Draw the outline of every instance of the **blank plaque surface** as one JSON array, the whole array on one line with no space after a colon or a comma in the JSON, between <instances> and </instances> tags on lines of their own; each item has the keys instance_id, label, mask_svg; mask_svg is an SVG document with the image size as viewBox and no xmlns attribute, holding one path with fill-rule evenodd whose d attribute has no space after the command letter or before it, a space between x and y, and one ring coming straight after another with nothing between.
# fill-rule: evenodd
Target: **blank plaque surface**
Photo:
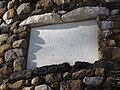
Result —
<instances>
[{"instance_id":1,"label":"blank plaque surface","mask_svg":"<svg viewBox=\"0 0 120 90\"><path fill-rule=\"evenodd\" d=\"M47 65L58 64L66 62L70 63L72 65L77 61L91 62L92 63L97 60L98 60L98 47L97 32L98 28L97 24L95 20L89 20L91 21L86 21L78 22L68 23L53 25L44 26L40 27L36 27L31 29L30 42L29 47L28 58L27 67L28 69L32 69L36 67L39 67Z\"/></svg>"}]
</instances>

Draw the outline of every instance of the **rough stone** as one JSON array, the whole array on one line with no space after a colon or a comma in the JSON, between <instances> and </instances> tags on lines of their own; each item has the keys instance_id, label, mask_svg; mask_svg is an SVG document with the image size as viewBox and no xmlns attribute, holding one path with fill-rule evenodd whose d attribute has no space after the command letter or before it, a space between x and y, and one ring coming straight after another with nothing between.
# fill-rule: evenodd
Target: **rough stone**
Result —
<instances>
[{"instance_id":1,"label":"rough stone","mask_svg":"<svg viewBox=\"0 0 120 90\"><path fill-rule=\"evenodd\" d=\"M49 74L45 76L46 83L50 83L59 82L62 80L62 74L60 73L51 73L53 74Z\"/></svg>"},{"instance_id":2,"label":"rough stone","mask_svg":"<svg viewBox=\"0 0 120 90\"><path fill-rule=\"evenodd\" d=\"M3 84L0 86L0 90L10 90L9 85L7 84Z\"/></svg>"},{"instance_id":3,"label":"rough stone","mask_svg":"<svg viewBox=\"0 0 120 90\"><path fill-rule=\"evenodd\" d=\"M62 81L60 84L60 90L82 90L84 85L82 81L77 79L78 80L74 80Z\"/></svg>"},{"instance_id":4,"label":"rough stone","mask_svg":"<svg viewBox=\"0 0 120 90\"><path fill-rule=\"evenodd\" d=\"M1 34L0 37L0 43L3 44L6 42L7 42L8 36L8 34Z\"/></svg>"},{"instance_id":5,"label":"rough stone","mask_svg":"<svg viewBox=\"0 0 120 90\"><path fill-rule=\"evenodd\" d=\"M112 29L114 28L110 29L114 34L120 33L120 29Z\"/></svg>"},{"instance_id":6,"label":"rough stone","mask_svg":"<svg viewBox=\"0 0 120 90\"><path fill-rule=\"evenodd\" d=\"M49 24L61 23L60 17L61 16L55 13L48 13L40 15L30 16L26 19L20 23L20 26L23 26L28 25L32 27L35 26L39 26ZM44 23L43 24L43 22L44 22Z\"/></svg>"},{"instance_id":7,"label":"rough stone","mask_svg":"<svg viewBox=\"0 0 120 90\"><path fill-rule=\"evenodd\" d=\"M12 31L17 28L19 27L20 21L17 21L15 22L11 25L10 30Z\"/></svg>"},{"instance_id":8,"label":"rough stone","mask_svg":"<svg viewBox=\"0 0 120 90\"><path fill-rule=\"evenodd\" d=\"M99 26L101 30L108 30L112 28L113 26L113 22L111 21L102 21L98 23L98 27Z\"/></svg>"},{"instance_id":9,"label":"rough stone","mask_svg":"<svg viewBox=\"0 0 120 90\"><path fill-rule=\"evenodd\" d=\"M120 33L116 34L112 37L114 40L119 42L120 40L120 34L118 34Z\"/></svg>"},{"instance_id":10,"label":"rough stone","mask_svg":"<svg viewBox=\"0 0 120 90\"><path fill-rule=\"evenodd\" d=\"M98 77L100 76L96 77L85 77L83 80L84 83L88 85L96 86L100 86L102 84L103 78L104 77Z\"/></svg>"},{"instance_id":11,"label":"rough stone","mask_svg":"<svg viewBox=\"0 0 120 90\"><path fill-rule=\"evenodd\" d=\"M111 76L107 78L103 85L104 88L111 88L112 87L113 77Z\"/></svg>"},{"instance_id":12,"label":"rough stone","mask_svg":"<svg viewBox=\"0 0 120 90\"><path fill-rule=\"evenodd\" d=\"M55 82L51 84L51 88L55 90L60 90L60 86L59 82Z\"/></svg>"},{"instance_id":13,"label":"rough stone","mask_svg":"<svg viewBox=\"0 0 120 90\"><path fill-rule=\"evenodd\" d=\"M6 3L6 1L2 0L0 2L0 8L1 8L5 7Z\"/></svg>"},{"instance_id":14,"label":"rough stone","mask_svg":"<svg viewBox=\"0 0 120 90\"><path fill-rule=\"evenodd\" d=\"M15 60L16 59L19 57L21 57L25 56L25 51L22 49L10 49L12 50L8 50L5 54L5 60L6 62Z\"/></svg>"},{"instance_id":15,"label":"rough stone","mask_svg":"<svg viewBox=\"0 0 120 90\"><path fill-rule=\"evenodd\" d=\"M78 8L65 14L61 17L63 22L67 22L76 21L82 20L93 19L97 17L97 15L102 14L109 15L109 10L103 7L80 7L82 8Z\"/></svg>"},{"instance_id":16,"label":"rough stone","mask_svg":"<svg viewBox=\"0 0 120 90\"><path fill-rule=\"evenodd\" d=\"M15 48L27 48L27 43L26 39L19 39L21 40L14 41L12 45L14 49Z\"/></svg>"},{"instance_id":17,"label":"rough stone","mask_svg":"<svg viewBox=\"0 0 120 90\"><path fill-rule=\"evenodd\" d=\"M0 65L4 63L5 62L3 58L0 58Z\"/></svg>"},{"instance_id":18,"label":"rough stone","mask_svg":"<svg viewBox=\"0 0 120 90\"><path fill-rule=\"evenodd\" d=\"M18 72L16 72L10 75L10 80L12 81L16 81L21 79L25 79L26 78L27 79L32 77L32 70L22 70Z\"/></svg>"},{"instance_id":19,"label":"rough stone","mask_svg":"<svg viewBox=\"0 0 120 90\"><path fill-rule=\"evenodd\" d=\"M52 0L39 0L36 5L36 8L39 9L45 8L48 9L52 7L53 5L53 4Z\"/></svg>"},{"instance_id":20,"label":"rough stone","mask_svg":"<svg viewBox=\"0 0 120 90\"><path fill-rule=\"evenodd\" d=\"M70 80L72 77L71 73L67 72L63 73L63 79L66 80Z\"/></svg>"},{"instance_id":21,"label":"rough stone","mask_svg":"<svg viewBox=\"0 0 120 90\"><path fill-rule=\"evenodd\" d=\"M17 9L18 16L19 15L30 14L33 10L33 9L30 3L24 3L20 5Z\"/></svg>"},{"instance_id":22,"label":"rough stone","mask_svg":"<svg viewBox=\"0 0 120 90\"><path fill-rule=\"evenodd\" d=\"M102 21L106 21L107 19L107 15L101 14L97 16L97 19L96 17L97 22Z\"/></svg>"},{"instance_id":23,"label":"rough stone","mask_svg":"<svg viewBox=\"0 0 120 90\"><path fill-rule=\"evenodd\" d=\"M4 55L5 51L9 50L10 48L11 50L11 45L9 44L5 44L1 46L0 47L0 57Z\"/></svg>"},{"instance_id":24,"label":"rough stone","mask_svg":"<svg viewBox=\"0 0 120 90\"><path fill-rule=\"evenodd\" d=\"M30 87L25 87L21 90L34 90L34 87L32 86Z\"/></svg>"},{"instance_id":25,"label":"rough stone","mask_svg":"<svg viewBox=\"0 0 120 90\"><path fill-rule=\"evenodd\" d=\"M18 35L19 39L23 39L28 37L28 32L24 31L19 34Z\"/></svg>"},{"instance_id":26,"label":"rough stone","mask_svg":"<svg viewBox=\"0 0 120 90\"><path fill-rule=\"evenodd\" d=\"M9 9L7 12L7 19L13 19L17 17L17 14L15 10L13 9Z\"/></svg>"},{"instance_id":27,"label":"rough stone","mask_svg":"<svg viewBox=\"0 0 120 90\"><path fill-rule=\"evenodd\" d=\"M20 80L12 84L10 88L13 90L21 90L24 86L25 81L24 80Z\"/></svg>"},{"instance_id":28,"label":"rough stone","mask_svg":"<svg viewBox=\"0 0 120 90\"><path fill-rule=\"evenodd\" d=\"M16 1L18 0L10 0L12 1L8 2L7 7L7 9L10 9L15 7L18 2Z\"/></svg>"},{"instance_id":29,"label":"rough stone","mask_svg":"<svg viewBox=\"0 0 120 90\"><path fill-rule=\"evenodd\" d=\"M18 39L17 35L14 34L12 35L9 37L8 36L7 42L8 44L12 44L14 41Z\"/></svg>"},{"instance_id":30,"label":"rough stone","mask_svg":"<svg viewBox=\"0 0 120 90\"><path fill-rule=\"evenodd\" d=\"M118 60L120 59L120 49L116 47L104 47L100 49L99 54L99 58L102 59L106 59L111 60L109 59Z\"/></svg>"},{"instance_id":31,"label":"rough stone","mask_svg":"<svg viewBox=\"0 0 120 90\"><path fill-rule=\"evenodd\" d=\"M8 66L6 65L0 68L0 72L3 76L5 78L9 76L11 73L12 75L12 69Z\"/></svg>"},{"instance_id":32,"label":"rough stone","mask_svg":"<svg viewBox=\"0 0 120 90\"><path fill-rule=\"evenodd\" d=\"M91 69L83 69L78 71L77 71L72 74L72 78L75 79L80 79L85 77L86 76L93 76L93 70Z\"/></svg>"},{"instance_id":33,"label":"rough stone","mask_svg":"<svg viewBox=\"0 0 120 90\"><path fill-rule=\"evenodd\" d=\"M0 16L1 18L4 14L6 10L6 7L2 8L0 8Z\"/></svg>"},{"instance_id":34,"label":"rough stone","mask_svg":"<svg viewBox=\"0 0 120 90\"><path fill-rule=\"evenodd\" d=\"M5 23L5 25L3 25L1 29L0 28L1 34L5 34L10 32L9 27L9 25L8 27Z\"/></svg>"},{"instance_id":35,"label":"rough stone","mask_svg":"<svg viewBox=\"0 0 120 90\"><path fill-rule=\"evenodd\" d=\"M31 84L36 86L44 83L45 82L44 78L37 76L35 77L31 80Z\"/></svg>"},{"instance_id":36,"label":"rough stone","mask_svg":"<svg viewBox=\"0 0 120 90\"><path fill-rule=\"evenodd\" d=\"M61 73L69 71L71 68L70 64L68 63L64 63L62 64L56 65L46 66L38 68L36 68L34 69L34 73L37 75L44 75L52 73Z\"/></svg>"},{"instance_id":37,"label":"rough stone","mask_svg":"<svg viewBox=\"0 0 120 90\"><path fill-rule=\"evenodd\" d=\"M26 68L26 61L24 57L20 57L18 58L15 60L14 60L13 64L14 72L22 70Z\"/></svg>"},{"instance_id":38,"label":"rough stone","mask_svg":"<svg viewBox=\"0 0 120 90\"><path fill-rule=\"evenodd\" d=\"M35 89L36 90L52 90L49 86L45 85L38 85L40 86L36 86Z\"/></svg>"},{"instance_id":39,"label":"rough stone","mask_svg":"<svg viewBox=\"0 0 120 90\"><path fill-rule=\"evenodd\" d=\"M114 16L110 16L108 19L108 20L113 21L120 21L120 15L112 15Z\"/></svg>"},{"instance_id":40,"label":"rough stone","mask_svg":"<svg viewBox=\"0 0 120 90\"><path fill-rule=\"evenodd\" d=\"M104 75L105 69L103 68L96 68L95 71L95 75L100 76L104 76L105 74Z\"/></svg>"},{"instance_id":41,"label":"rough stone","mask_svg":"<svg viewBox=\"0 0 120 90\"><path fill-rule=\"evenodd\" d=\"M0 19L0 25L4 22L2 21L4 20Z\"/></svg>"}]
</instances>

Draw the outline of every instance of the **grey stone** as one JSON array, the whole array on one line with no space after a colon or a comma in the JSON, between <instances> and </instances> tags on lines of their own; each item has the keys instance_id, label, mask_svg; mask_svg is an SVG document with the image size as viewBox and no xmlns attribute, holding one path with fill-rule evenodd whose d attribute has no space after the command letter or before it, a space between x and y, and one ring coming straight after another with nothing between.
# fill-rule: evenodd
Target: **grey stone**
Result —
<instances>
[{"instance_id":1,"label":"grey stone","mask_svg":"<svg viewBox=\"0 0 120 90\"><path fill-rule=\"evenodd\" d=\"M1 34L0 37L0 43L5 43L6 42L8 38L8 34Z\"/></svg>"},{"instance_id":2,"label":"grey stone","mask_svg":"<svg viewBox=\"0 0 120 90\"><path fill-rule=\"evenodd\" d=\"M6 7L2 7L4 8L0 8L0 16L1 18L6 11Z\"/></svg>"},{"instance_id":3,"label":"grey stone","mask_svg":"<svg viewBox=\"0 0 120 90\"><path fill-rule=\"evenodd\" d=\"M99 26L101 30L108 30L112 28L113 26L113 22L111 21L101 21L100 23L99 21Z\"/></svg>"},{"instance_id":4,"label":"grey stone","mask_svg":"<svg viewBox=\"0 0 120 90\"><path fill-rule=\"evenodd\" d=\"M13 64L14 72L22 70L26 68L26 61L24 57L20 57L18 58L15 60L14 60Z\"/></svg>"},{"instance_id":5,"label":"grey stone","mask_svg":"<svg viewBox=\"0 0 120 90\"><path fill-rule=\"evenodd\" d=\"M40 86L36 86L35 89L36 90L52 90L49 86L45 85L38 85Z\"/></svg>"},{"instance_id":6,"label":"grey stone","mask_svg":"<svg viewBox=\"0 0 120 90\"><path fill-rule=\"evenodd\" d=\"M88 85L97 86L101 85L103 80L103 77L98 77L100 76L96 77L85 77L83 80L84 83Z\"/></svg>"},{"instance_id":7,"label":"grey stone","mask_svg":"<svg viewBox=\"0 0 120 90\"><path fill-rule=\"evenodd\" d=\"M10 80L14 82L15 81L22 80L20 79L25 79L26 78L27 79L32 77L32 72L34 71L30 70L22 70L18 72L16 72L10 75Z\"/></svg>"},{"instance_id":8,"label":"grey stone","mask_svg":"<svg viewBox=\"0 0 120 90\"><path fill-rule=\"evenodd\" d=\"M35 26L47 25L50 24L61 23L60 17L61 16L55 13L45 13L47 14L38 15L30 16L22 22L21 21L20 26L23 26L28 25L32 27Z\"/></svg>"},{"instance_id":9,"label":"grey stone","mask_svg":"<svg viewBox=\"0 0 120 90\"><path fill-rule=\"evenodd\" d=\"M83 20L94 19L98 16L96 15L102 14L109 15L109 10L107 8L103 7L92 7L88 6L90 7L86 6L88 7L81 7L69 12L65 14L61 17L62 21L65 22L78 21Z\"/></svg>"},{"instance_id":10,"label":"grey stone","mask_svg":"<svg viewBox=\"0 0 120 90\"><path fill-rule=\"evenodd\" d=\"M21 57L25 56L25 51L22 49L10 49L12 50L8 50L5 54L5 60L6 62L15 60L16 59L19 57Z\"/></svg>"},{"instance_id":11,"label":"grey stone","mask_svg":"<svg viewBox=\"0 0 120 90\"><path fill-rule=\"evenodd\" d=\"M1 0L0 3L0 8L1 8L5 7L6 3L6 1L5 0Z\"/></svg>"},{"instance_id":12,"label":"grey stone","mask_svg":"<svg viewBox=\"0 0 120 90\"><path fill-rule=\"evenodd\" d=\"M31 13L33 10L33 8L32 8L30 3L24 3L20 5L17 9L17 11L18 15L22 15Z\"/></svg>"},{"instance_id":13,"label":"grey stone","mask_svg":"<svg viewBox=\"0 0 120 90\"><path fill-rule=\"evenodd\" d=\"M16 39L17 41L17 35L13 34L12 36L8 37L7 43L12 44Z\"/></svg>"},{"instance_id":14,"label":"grey stone","mask_svg":"<svg viewBox=\"0 0 120 90\"><path fill-rule=\"evenodd\" d=\"M14 49L15 48L27 48L27 43L26 39L19 39L21 40L14 41L12 45Z\"/></svg>"}]
</instances>

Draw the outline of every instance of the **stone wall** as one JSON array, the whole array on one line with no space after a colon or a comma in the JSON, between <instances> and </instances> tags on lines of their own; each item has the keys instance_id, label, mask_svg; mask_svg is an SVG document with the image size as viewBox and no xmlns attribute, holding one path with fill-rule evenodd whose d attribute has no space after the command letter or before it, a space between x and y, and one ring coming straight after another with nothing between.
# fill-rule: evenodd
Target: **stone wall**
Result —
<instances>
[{"instance_id":1,"label":"stone wall","mask_svg":"<svg viewBox=\"0 0 120 90\"><path fill-rule=\"evenodd\" d=\"M120 0L61 0L5 0L1 0L0 3L0 89L3 90L119 90L120 88L120 61L119 62L120 56L120 51L119 47L120 35ZM96 19L100 28L98 33L100 60L92 64L85 62L76 62L75 65L71 66L67 63L56 65L47 66L41 67L37 67L33 70L26 70L27 54L29 43L29 39L30 27L46 25L53 24L69 22L80 21L92 19Z\"/></svg>"}]
</instances>

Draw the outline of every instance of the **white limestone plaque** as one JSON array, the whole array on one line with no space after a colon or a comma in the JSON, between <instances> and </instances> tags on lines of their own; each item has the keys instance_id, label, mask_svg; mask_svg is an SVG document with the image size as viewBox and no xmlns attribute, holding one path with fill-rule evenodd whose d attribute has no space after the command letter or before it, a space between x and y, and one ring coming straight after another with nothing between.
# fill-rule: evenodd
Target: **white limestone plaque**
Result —
<instances>
[{"instance_id":1,"label":"white limestone plaque","mask_svg":"<svg viewBox=\"0 0 120 90\"><path fill-rule=\"evenodd\" d=\"M98 60L98 47L97 32L98 28L97 24L95 20L89 20L91 21L86 21L78 22L68 23L53 25L44 26L40 27L36 27L31 29L30 43L29 48L27 67L28 69L32 69L36 67L39 67L47 65L58 64L65 62L69 62L72 66L75 62L76 61L82 61L89 62L93 63L94 61Z\"/></svg>"}]
</instances>

